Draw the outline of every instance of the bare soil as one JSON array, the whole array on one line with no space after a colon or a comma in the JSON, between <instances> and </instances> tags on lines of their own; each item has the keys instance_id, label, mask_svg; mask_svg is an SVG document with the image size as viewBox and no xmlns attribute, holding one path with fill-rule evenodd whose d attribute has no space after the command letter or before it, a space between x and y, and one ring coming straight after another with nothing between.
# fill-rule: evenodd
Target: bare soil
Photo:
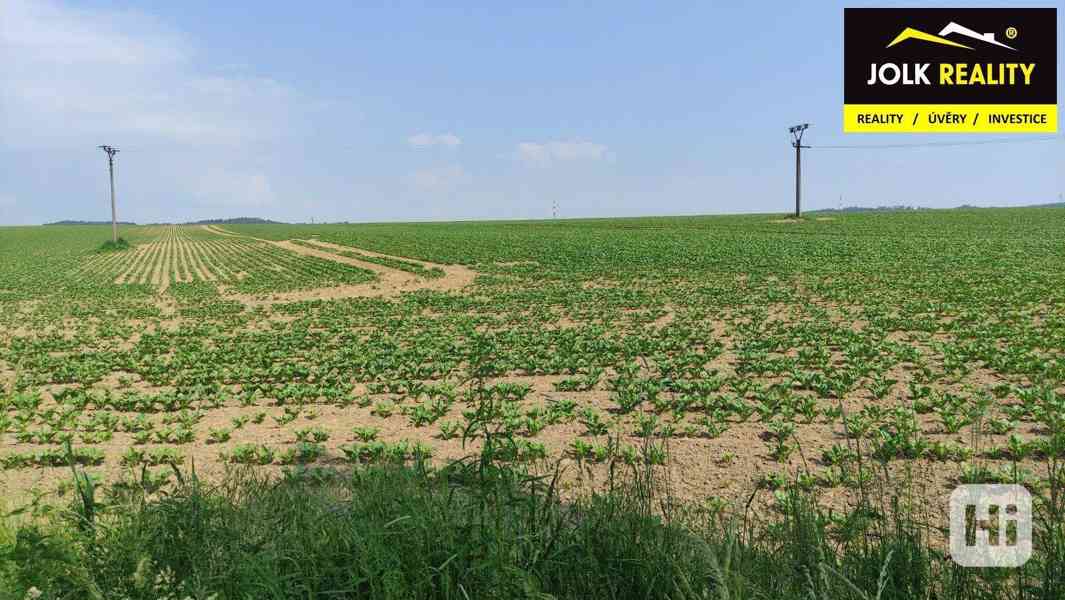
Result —
<instances>
[{"instance_id":1,"label":"bare soil","mask_svg":"<svg viewBox=\"0 0 1065 600\"><path fill-rule=\"evenodd\" d=\"M395 257L351 247L311 240L319 248L313 248L287 241L259 240L298 254L332 261L371 271L376 274L378 280L362 284L345 285L272 294L267 297L242 294L235 294L228 296L250 306L254 306L310 300L326 300L357 297L391 297L418 290L449 291L459 291L473 283L477 274L469 268L458 265L439 265L402 257ZM374 256L392 258L423 264L428 268L437 267L444 271L445 276L436 278L426 278L407 272L337 254L331 251L355 251Z\"/></svg>"}]
</instances>

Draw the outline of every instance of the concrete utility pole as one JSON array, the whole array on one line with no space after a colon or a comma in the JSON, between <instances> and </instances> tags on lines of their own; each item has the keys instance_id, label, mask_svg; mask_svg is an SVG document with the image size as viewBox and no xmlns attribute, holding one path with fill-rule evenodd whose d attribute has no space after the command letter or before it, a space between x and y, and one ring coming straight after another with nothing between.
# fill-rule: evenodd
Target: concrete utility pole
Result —
<instances>
[{"instance_id":1,"label":"concrete utility pole","mask_svg":"<svg viewBox=\"0 0 1065 600\"><path fill-rule=\"evenodd\" d=\"M117 217L114 178L114 155L118 153L119 149L106 145L99 146L108 156L110 183L111 200L112 226L113 242L117 243L118 238L117 233Z\"/></svg>"},{"instance_id":2,"label":"concrete utility pole","mask_svg":"<svg viewBox=\"0 0 1065 600\"><path fill-rule=\"evenodd\" d=\"M796 149L796 177L795 200L795 209L794 218L800 218L801 204L801 149L810 147L802 145L802 138L804 133L811 124L806 123L788 128L793 138L792 146Z\"/></svg>"}]
</instances>

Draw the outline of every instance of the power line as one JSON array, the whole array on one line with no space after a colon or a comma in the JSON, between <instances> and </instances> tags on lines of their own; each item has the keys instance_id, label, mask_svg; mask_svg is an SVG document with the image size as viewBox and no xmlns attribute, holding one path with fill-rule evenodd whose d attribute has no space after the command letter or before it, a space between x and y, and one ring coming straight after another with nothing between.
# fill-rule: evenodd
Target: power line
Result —
<instances>
[{"instance_id":1,"label":"power line","mask_svg":"<svg viewBox=\"0 0 1065 600\"><path fill-rule=\"evenodd\" d=\"M824 145L808 146L813 149L880 149L942 147L950 147L967 146L1023 143L1053 141L1059 141L1065 139L1063 136L1047 136L1032 138L1012 138L1008 139L1002 138L986 140L951 142L906 143L892 144L837 145Z\"/></svg>"}]
</instances>

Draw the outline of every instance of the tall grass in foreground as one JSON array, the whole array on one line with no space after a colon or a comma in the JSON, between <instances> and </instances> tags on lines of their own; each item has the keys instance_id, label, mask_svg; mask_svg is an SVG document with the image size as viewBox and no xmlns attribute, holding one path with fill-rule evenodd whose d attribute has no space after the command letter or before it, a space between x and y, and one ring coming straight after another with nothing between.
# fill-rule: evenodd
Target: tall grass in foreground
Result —
<instances>
[{"instance_id":1,"label":"tall grass in foreground","mask_svg":"<svg viewBox=\"0 0 1065 600\"><path fill-rule=\"evenodd\" d=\"M889 519L857 512L838 518L826 514L803 492L784 493L778 511L746 526L711 512L687 510L659 502L654 482L638 470L629 484L568 503L561 501L548 480L527 477L514 470L463 463L434 472L417 466L377 466L345 473L320 469L296 471L274 481L249 471L237 471L214 487L190 477L167 495L149 500L137 492L114 500L108 509L84 510L85 496L52 524L22 524L9 536L0 536L0 598L242 599L247 598L771 598L776 599L1062 598L1063 524L1044 511L1037 533L1038 555L1021 570L977 570L958 568L929 544L923 530L901 514Z\"/></svg>"},{"instance_id":2,"label":"tall grass in foreground","mask_svg":"<svg viewBox=\"0 0 1065 600\"><path fill-rule=\"evenodd\" d=\"M482 440L481 453L432 471L424 463L368 466L345 471L306 467L272 479L252 471L234 471L215 486L179 472L177 485L163 494L145 484L116 487L105 504L92 480L73 467L76 493L72 506L49 521L21 524L0 533L0 600L55 599L205 600L270 599L638 599L907 600L913 599L1046 600L1065 598L1065 504L1060 447L1049 453L1047 487L1038 495L1034 558L1021 569L967 569L956 566L943 552L940 541L904 503L871 502L866 495L843 514L826 512L813 492L797 487L777 492L775 508L757 518L677 505L644 460L612 472L605 490L567 502L560 498L555 477L538 477L506 462L517 442L499 426L503 400L484 392L480 361L474 360L469 402L475 409L463 437Z\"/></svg>"}]
</instances>

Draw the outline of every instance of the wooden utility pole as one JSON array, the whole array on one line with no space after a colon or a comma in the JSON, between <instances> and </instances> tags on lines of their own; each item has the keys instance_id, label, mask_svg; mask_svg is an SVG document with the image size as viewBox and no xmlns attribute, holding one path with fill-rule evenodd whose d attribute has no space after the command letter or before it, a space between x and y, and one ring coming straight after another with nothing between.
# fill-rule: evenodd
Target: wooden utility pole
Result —
<instances>
[{"instance_id":1,"label":"wooden utility pole","mask_svg":"<svg viewBox=\"0 0 1065 600\"><path fill-rule=\"evenodd\" d=\"M793 138L792 146L796 149L796 173L795 196L795 208L794 219L800 218L801 208L801 149L810 147L802 145L802 138L804 133L810 125L807 123L788 128Z\"/></svg>"},{"instance_id":2,"label":"wooden utility pole","mask_svg":"<svg viewBox=\"0 0 1065 600\"><path fill-rule=\"evenodd\" d=\"M117 217L115 191L114 176L114 155L118 153L119 149L106 145L102 145L98 147L103 149L108 156L110 183L111 202L112 224L113 243L117 243L118 239L117 232Z\"/></svg>"}]
</instances>

